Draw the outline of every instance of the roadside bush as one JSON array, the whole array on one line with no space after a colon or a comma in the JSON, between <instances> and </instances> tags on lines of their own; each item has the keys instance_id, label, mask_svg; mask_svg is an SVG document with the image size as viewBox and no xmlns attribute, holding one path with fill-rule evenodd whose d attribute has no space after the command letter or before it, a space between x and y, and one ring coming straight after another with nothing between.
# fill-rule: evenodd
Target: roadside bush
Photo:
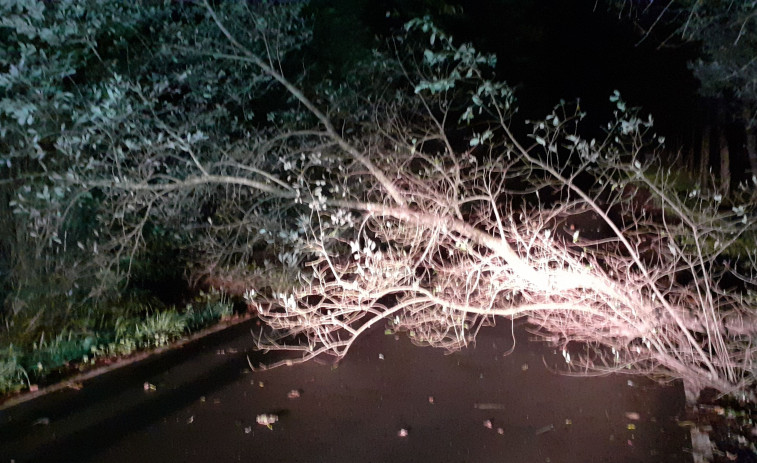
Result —
<instances>
[{"instance_id":1,"label":"roadside bush","mask_svg":"<svg viewBox=\"0 0 757 463\"><path fill-rule=\"evenodd\" d=\"M18 347L11 345L0 352L0 394L8 394L27 388L31 383L43 382L50 376L59 372L68 373L95 363L102 359L130 355L136 352L166 346L172 342L215 323L232 314L232 306L225 296L215 291L200 296L181 312L173 308L149 305L132 300L104 309L93 309L89 315L80 312L74 315L84 318L69 320L69 326L80 325L78 330L71 329L61 331L49 338L43 332L36 341Z\"/></svg>"},{"instance_id":2,"label":"roadside bush","mask_svg":"<svg viewBox=\"0 0 757 463\"><path fill-rule=\"evenodd\" d=\"M12 345L0 350L0 394L6 394L15 392L29 385L29 378L23 367L19 364L17 355Z\"/></svg>"},{"instance_id":3,"label":"roadside bush","mask_svg":"<svg viewBox=\"0 0 757 463\"><path fill-rule=\"evenodd\" d=\"M233 306L229 298L222 293L216 292L210 292L208 293L202 293L195 299L193 303L187 305L185 309L184 315L186 319L186 328L191 332L208 326L231 316L233 312Z\"/></svg>"}]
</instances>

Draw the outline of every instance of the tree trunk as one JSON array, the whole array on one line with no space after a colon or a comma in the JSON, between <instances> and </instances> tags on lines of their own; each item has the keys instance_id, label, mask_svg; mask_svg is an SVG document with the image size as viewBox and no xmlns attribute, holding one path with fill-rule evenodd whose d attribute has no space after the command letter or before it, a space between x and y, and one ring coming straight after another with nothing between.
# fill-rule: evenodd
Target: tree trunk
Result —
<instances>
[{"instance_id":1,"label":"tree trunk","mask_svg":"<svg viewBox=\"0 0 757 463\"><path fill-rule=\"evenodd\" d=\"M711 126L706 124L703 128L700 151L700 162L699 169L700 183L704 185L708 183L709 180L708 175L709 171L710 155Z\"/></svg>"},{"instance_id":2,"label":"tree trunk","mask_svg":"<svg viewBox=\"0 0 757 463\"><path fill-rule=\"evenodd\" d=\"M730 155L726 133L725 126L721 125L718 131L719 152L720 162L720 178L721 192L724 196L728 194L730 190L731 171L730 168Z\"/></svg>"},{"instance_id":3,"label":"tree trunk","mask_svg":"<svg viewBox=\"0 0 757 463\"><path fill-rule=\"evenodd\" d=\"M696 178L697 174L697 141L697 132L695 128L692 128L688 138L688 140L686 152L687 156L685 162L687 172L691 178Z\"/></svg>"},{"instance_id":4,"label":"tree trunk","mask_svg":"<svg viewBox=\"0 0 757 463\"><path fill-rule=\"evenodd\" d=\"M757 186L757 123L752 116L752 112L749 106L745 105L742 111L742 117L744 125L745 135L745 148L748 161L750 168L750 172L747 176L748 179L753 181L754 185L752 186Z\"/></svg>"},{"instance_id":5,"label":"tree trunk","mask_svg":"<svg viewBox=\"0 0 757 463\"><path fill-rule=\"evenodd\" d=\"M746 149L750 167L751 173L751 178L753 179L757 178L757 133L754 127L747 126L746 131Z\"/></svg>"}]
</instances>

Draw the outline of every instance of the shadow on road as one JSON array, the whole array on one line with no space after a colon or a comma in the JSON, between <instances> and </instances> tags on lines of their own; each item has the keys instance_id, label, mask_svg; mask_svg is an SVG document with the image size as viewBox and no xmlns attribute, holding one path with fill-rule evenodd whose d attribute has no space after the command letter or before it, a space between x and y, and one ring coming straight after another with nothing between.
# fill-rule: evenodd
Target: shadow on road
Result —
<instances>
[{"instance_id":1,"label":"shadow on road","mask_svg":"<svg viewBox=\"0 0 757 463\"><path fill-rule=\"evenodd\" d=\"M250 360L257 362L263 359L263 353L251 351L252 341L250 331L255 322L248 321L216 333L185 346L105 374L89 380L81 390L69 389L53 393L0 412L0 462L81 461L106 448L129 433L141 429L239 379L249 369L245 355L218 355L219 348L250 350ZM172 385L160 383L160 378L170 376ZM145 389L145 383L156 385L155 390Z\"/></svg>"}]
</instances>

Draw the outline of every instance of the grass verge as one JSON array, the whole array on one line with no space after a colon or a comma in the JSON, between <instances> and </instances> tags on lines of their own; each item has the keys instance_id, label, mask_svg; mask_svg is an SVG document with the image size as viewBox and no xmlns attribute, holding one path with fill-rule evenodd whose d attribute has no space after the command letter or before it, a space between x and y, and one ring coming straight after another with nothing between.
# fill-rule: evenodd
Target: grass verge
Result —
<instances>
[{"instance_id":1,"label":"grass verge","mask_svg":"<svg viewBox=\"0 0 757 463\"><path fill-rule=\"evenodd\" d=\"M217 291L202 293L182 309L144 304L129 301L123 306L114 306L107 310L99 310L96 321L86 314L81 317L78 329L69 328L52 336L45 336L45 330L35 340L17 343L7 342L0 350L0 396L7 396L26 391L35 391L42 385L49 384L75 373L142 351L163 347L227 318L233 314L233 305L229 298Z\"/></svg>"}]
</instances>

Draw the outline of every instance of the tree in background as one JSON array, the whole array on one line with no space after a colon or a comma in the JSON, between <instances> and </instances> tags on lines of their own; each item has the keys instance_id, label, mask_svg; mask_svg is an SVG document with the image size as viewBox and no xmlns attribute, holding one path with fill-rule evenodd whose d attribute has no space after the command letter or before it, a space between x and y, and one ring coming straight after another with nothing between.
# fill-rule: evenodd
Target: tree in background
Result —
<instances>
[{"instance_id":1,"label":"tree in background","mask_svg":"<svg viewBox=\"0 0 757 463\"><path fill-rule=\"evenodd\" d=\"M277 233L279 221L289 220L289 206L269 197L260 201L248 191L231 191L218 187L219 182L199 180L193 189L158 190L156 186L195 172L214 172L216 181L235 171L274 172L279 160L265 149L279 149L276 141L263 145L273 127L285 120L293 130L303 116L287 105L287 98L267 76L250 72L251 65L230 60L217 62L199 53L224 38L216 26L202 21L206 11L190 3L57 2L46 3L33 0L2 3L3 52L0 79L0 136L3 203L1 234L4 338L16 341L40 339L65 329L90 330L77 317L94 302L119 299L133 280L146 273L159 276L190 271L184 264L251 265L247 257L263 248L275 249L289 238ZM275 42L249 38L256 50L264 54L267 46L272 65L284 67L287 57L309 42L310 29L298 13L303 5L265 11L241 4L229 5L226 15L259 22L253 34L265 30ZM116 195L110 187L133 180L141 183L138 191ZM247 200L243 210L221 200L227 195ZM215 147L199 163L195 150ZM266 255L276 260L278 250ZM273 183L264 177L258 184ZM100 318L85 314L88 321ZM256 150L245 149L255 143Z\"/></svg>"},{"instance_id":2,"label":"tree in background","mask_svg":"<svg viewBox=\"0 0 757 463\"><path fill-rule=\"evenodd\" d=\"M714 148L719 155L721 183L727 191L732 176L731 167L732 161L725 129L726 124L739 123L746 133L745 153L752 175L757 175L757 64L754 58L757 54L757 4L753 1L728 1L672 0L666 2L613 0L612 4L623 14L630 16L640 28L644 40L656 40L663 46L684 42L695 42L701 45L701 57L690 64L692 71L701 83L701 94L713 100L711 123L704 127L702 150L702 170L707 171L712 125L717 127L715 134L717 138ZM744 178L734 174L737 181Z\"/></svg>"},{"instance_id":3,"label":"tree in background","mask_svg":"<svg viewBox=\"0 0 757 463\"><path fill-rule=\"evenodd\" d=\"M134 37L135 27L148 11L119 2L99 2L88 5L65 2L51 4L34 1L9 1L0 5L0 131L0 196L0 264L4 321L7 328L27 322L32 332L35 324L46 324L44 309L32 307L37 296L44 295L61 303L72 295L78 282L89 280L99 267L82 268L89 257L70 250L78 244L91 243L100 226L89 213L98 200L92 194L85 193L72 202L73 188L60 181L81 159L67 156L57 149L61 136L80 132L82 126L99 124L111 109L97 105L102 96L92 92L94 87L109 71L108 54ZM103 114L87 116L85 111L96 108Z\"/></svg>"}]
</instances>

